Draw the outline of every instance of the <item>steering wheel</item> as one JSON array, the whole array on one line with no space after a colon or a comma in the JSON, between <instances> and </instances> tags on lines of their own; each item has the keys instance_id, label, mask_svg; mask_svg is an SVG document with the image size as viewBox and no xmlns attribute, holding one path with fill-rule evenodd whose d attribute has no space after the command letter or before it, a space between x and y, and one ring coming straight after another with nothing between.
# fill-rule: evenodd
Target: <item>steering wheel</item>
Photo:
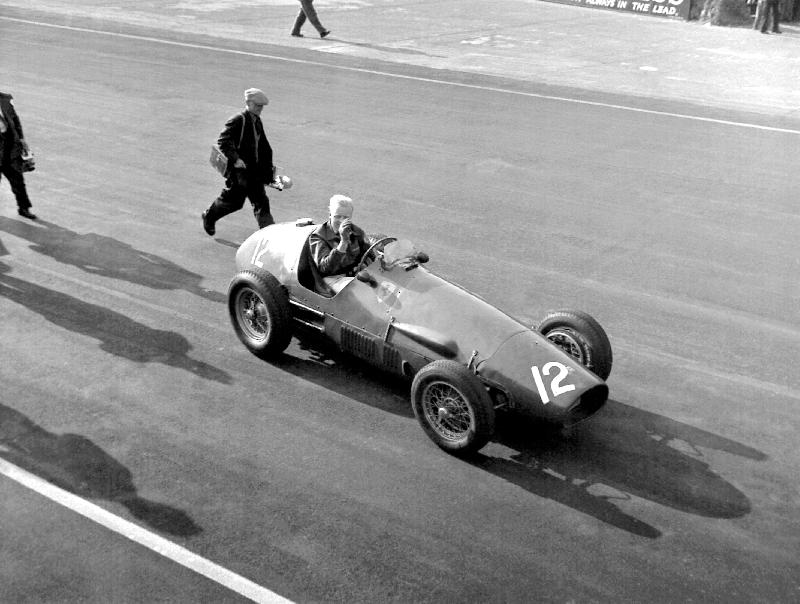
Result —
<instances>
[{"instance_id":1,"label":"steering wheel","mask_svg":"<svg viewBox=\"0 0 800 604\"><path fill-rule=\"evenodd\" d=\"M397 237L382 237L370 245L359 261L358 266L356 270L359 271L366 267L366 260L368 256L372 251L376 247L381 244L385 244L393 241L397 241Z\"/></svg>"}]
</instances>

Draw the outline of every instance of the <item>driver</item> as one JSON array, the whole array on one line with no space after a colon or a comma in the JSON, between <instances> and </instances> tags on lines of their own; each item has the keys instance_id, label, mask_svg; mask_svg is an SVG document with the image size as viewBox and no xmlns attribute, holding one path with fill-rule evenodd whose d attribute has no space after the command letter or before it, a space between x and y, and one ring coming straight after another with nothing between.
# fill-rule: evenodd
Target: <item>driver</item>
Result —
<instances>
[{"instance_id":1,"label":"driver","mask_svg":"<svg viewBox=\"0 0 800 604\"><path fill-rule=\"evenodd\" d=\"M353 200L345 195L337 194L331 197L329 203L329 219L313 231L309 238L309 246L312 257L322 277L328 277L338 275L352 276L360 258L364 255L369 248L369 243L363 230L352 222L353 208Z\"/></svg>"}]
</instances>

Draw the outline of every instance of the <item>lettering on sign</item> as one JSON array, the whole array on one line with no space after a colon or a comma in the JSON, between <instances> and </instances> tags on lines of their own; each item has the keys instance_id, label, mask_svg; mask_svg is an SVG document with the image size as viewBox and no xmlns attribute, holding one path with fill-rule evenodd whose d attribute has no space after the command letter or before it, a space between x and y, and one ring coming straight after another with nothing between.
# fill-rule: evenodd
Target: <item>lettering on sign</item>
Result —
<instances>
[{"instance_id":1,"label":"lettering on sign","mask_svg":"<svg viewBox=\"0 0 800 604\"><path fill-rule=\"evenodd\" d=\"M564 4L579 5L594 8L618 10L649 14L668 17L681 17L685 19L689 19L690 0L548 0L550 1Z\"/></svg>"}]
</instances>

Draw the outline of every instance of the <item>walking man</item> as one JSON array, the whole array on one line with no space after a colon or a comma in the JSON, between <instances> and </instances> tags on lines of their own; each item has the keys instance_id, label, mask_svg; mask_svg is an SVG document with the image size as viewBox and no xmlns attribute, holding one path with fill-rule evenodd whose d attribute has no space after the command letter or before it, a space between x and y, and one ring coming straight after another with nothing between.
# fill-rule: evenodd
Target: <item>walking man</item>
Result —
<instances>
[{"instance_id":1,"label":"walking man","mask_svg":"<svg viewBox=\"0 0 800 604\"><path fill-rule=\"evenodd\" d=\"M217 144L227 159L226 179L225 186L216 200L202 213L203 227L207 234L215 235L215 222L224 216L242 208L246 197L250 200L259 229L272 224L274 220L271 214L269 200L264 187L273 180L274 169L272 149L266 137L260 117L264 106L268 104L268 98L261 89L251 88L244 91L245 110L229 118L218 138Z\"/></svg>"},{"instance_id":2,"label":"walking man","mask_svg":"<svg viewBox=\"0 0 800 604\"><path fill-rule=\"evenodd\" d=\"M14 107L11 94L0 92L0 177L5 176L8 180L12 191L16 199L19 215L32 220L37 218L30 210L31 203L27 193L23 175L23 155L27 155L29 151L28 146L24 139L21 123Z\"/></svg>"},{"instance_id":3,"label":"walking man","mask_svg":"<svg viewBox=\"0 0 800 604\"><path fill-rule=\"evenodd\" d=\"M331 32L324 27L319 20L317 12L313 5L313 0L299 0L301 5L300 11L297 16L292 30L290 35L297 37L303 37L301 29L307 18L317 30L321 38L328 36Z\"/></svg>"},{"instance_id":4,"label":"walking man","mask_svg":"<svg viewBox=\"0 0 800 604\"><path fill-rule=\"evenodd\" d=\"M766 0L763 10L761 29L759 30L766 35L770 20L772 21L771 32L777 34L782 34L779 24L780 16L780 5L779 0Z\"/></svg>"}]
</instances>

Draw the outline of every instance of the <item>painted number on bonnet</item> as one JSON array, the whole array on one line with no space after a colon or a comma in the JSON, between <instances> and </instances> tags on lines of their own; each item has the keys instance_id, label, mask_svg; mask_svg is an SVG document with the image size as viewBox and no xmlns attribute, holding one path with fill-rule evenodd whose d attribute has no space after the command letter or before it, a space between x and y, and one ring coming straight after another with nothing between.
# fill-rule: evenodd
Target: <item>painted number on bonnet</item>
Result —
<instances>
[{"instance_id":1,"label":"painted number on bonnet","mask_svg":"<svg viewBox=\"0 0 800 604\"><path fill-rule=\"evenodd\" d=\"M257 243L255 247L251 261L251 264L263 269L263 263L260 258L266 253L268 245L268 240L266 237L262 237Z\"/></svg>"},{"instance_id":2,"label":"painted number on bonnet","mask_svg":"<svg viewBox=\"0 0 800 604\"><path fill-rule=\"evenodd\" d=\"M551 401L550 394L551 392L554 399L561 394L575 390L575 385L571 384L563 384L563 380L567 377L569 372L568 367L558 362L548 362L543 366L541 370L536 366L531 367L532 374L541 398L543 404L547 404ZM550 376L554 369L559 371L550 381L550 392L548 392L543 376Z\"/></svg>"}]
</instances>

